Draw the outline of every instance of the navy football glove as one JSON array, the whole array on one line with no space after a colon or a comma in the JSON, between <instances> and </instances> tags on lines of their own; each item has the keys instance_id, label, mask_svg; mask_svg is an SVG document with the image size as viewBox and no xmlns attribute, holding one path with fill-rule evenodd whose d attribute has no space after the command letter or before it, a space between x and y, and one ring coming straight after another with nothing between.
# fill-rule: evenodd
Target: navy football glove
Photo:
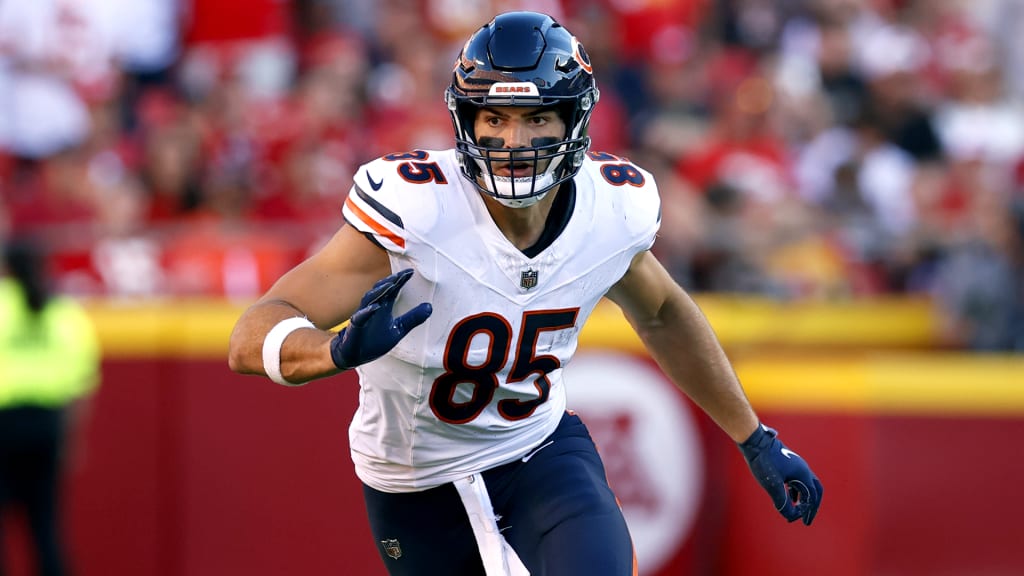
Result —
<instances>
[{"instance_id":1,"label":"navy football glove","mask_svg":"<svg viewBox=\"0 0 1024 576\"><path fill-rule=\"evenodd\" d=\"M802 517L804 525L811 525L821 501L823 488L821 483L801 457L787 448L778 438L775 430L760 424L753 434L739 446L754 476L771 497L777 509L790 523Z\"/></svg>"},{"instance_id":2,"label":"navy football glove","mask_svg":"<svg viewBox=\"0 0 1024 576\"><path fill-rule=\"evenodd\" d=\"M331 356L336 366L342 370L346 370L374 360L387 353L411 330L425 321L432 313L432 304L424 302L397 318L392 317L393 306L401 288L413 275L413 269L406 269L378 281L362 298L359 309L353 314L348 325L339 332L331 342Z\"/></svg>"}]
</instances>

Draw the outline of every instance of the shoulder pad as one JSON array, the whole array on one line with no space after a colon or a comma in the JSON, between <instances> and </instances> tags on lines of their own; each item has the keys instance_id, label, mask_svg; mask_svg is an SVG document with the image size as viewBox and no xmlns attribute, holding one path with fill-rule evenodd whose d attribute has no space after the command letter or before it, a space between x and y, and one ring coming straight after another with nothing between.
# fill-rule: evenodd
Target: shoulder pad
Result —
<instances>
[{"instance_id":1,"label":"shoulder pad","mask_svg":"<svg viewBox=\"0 0 1024 576\"><path fill-rule=\"evenodd\" d=\"M584 166L600 194L607 201L615 205L631 231L651 239L643 241L650 245L660 225L661 216L660 195L653 175L625 157L598 151L590 151L587 156Z\"/></svg>"},{"instance_id":2,"label":"shoulder pad","mask_svg":"<svg viewBox=\"0 0 1024 576\"><path fill-rule=\"evenodd\" d=\"M446 166L444 152L417 150L410 152L389 154L361 166L353 177L353 186L344 205L343 214L346 221L390 252L405 253L410 221L406 221L413 215L423 216L432 212L429 207L435 195L434 187L448 184L450 178L458 176L446 174L442 166Z\"/></svg>"}]
</instances>

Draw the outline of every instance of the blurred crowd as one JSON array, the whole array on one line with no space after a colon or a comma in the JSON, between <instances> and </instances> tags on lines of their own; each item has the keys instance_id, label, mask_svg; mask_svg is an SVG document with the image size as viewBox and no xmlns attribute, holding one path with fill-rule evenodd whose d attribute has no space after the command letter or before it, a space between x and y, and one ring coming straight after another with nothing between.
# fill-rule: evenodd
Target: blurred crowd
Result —
<instances>
[{"instance_id":1,"label":"blurred crowd","mask_svg":"<svg viewBox=\"0 0 1024 576\"><path fill-rule=\"evenodd\" d=\"M655 250L674 276L691 291L741 293L784 299L841 299L911 294L931 297L945 311L952 343L984 350L1024 349L1024 34L1024 2L1011 0L35 0L0 0L0 234L43 234L61 291L117 297L213 296L252 299L341 225L340 209L358 165L389 152L452 147L452 128L442 97L455 57L467 37L498 11L528 9L551 13L581 39L593 61L602 96L591 125L592 148L625 156L656 174L663 199L663 227Z\"/></svg>"}]
</instances>

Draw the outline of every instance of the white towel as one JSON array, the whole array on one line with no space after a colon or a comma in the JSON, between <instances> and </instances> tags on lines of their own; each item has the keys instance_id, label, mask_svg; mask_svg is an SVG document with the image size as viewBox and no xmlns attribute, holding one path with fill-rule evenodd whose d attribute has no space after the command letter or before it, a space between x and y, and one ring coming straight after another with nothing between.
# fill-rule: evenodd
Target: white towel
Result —
<instances>
[{"instance_id":1,"label":"white towel","mask_svg":"<svg viewBox=\"0 0 1024 576\"><path fill-rule=\"evenodd\" d=\"M460 496L469 518L485 569L486 576L529 576L529 573L518 556L499 531L493 509L486 486L480 473L453 482Z\"/></svg>"}]
</instances>

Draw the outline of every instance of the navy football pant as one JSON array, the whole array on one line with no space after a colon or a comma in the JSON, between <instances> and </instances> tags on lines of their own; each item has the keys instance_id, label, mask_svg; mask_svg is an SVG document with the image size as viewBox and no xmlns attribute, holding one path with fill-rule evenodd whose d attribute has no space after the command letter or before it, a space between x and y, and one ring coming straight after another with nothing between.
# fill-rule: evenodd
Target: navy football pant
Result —
<instances>
[{"instance_id":1,"label":"navy football pant","mask_svg":"<svg viewBox=\"0 0 1024 576\"><path fill-rule=\"evenodd\" d=\"M525 462L517 460L482 473L502 532L532 576L629 576L633 574L633 550L630 536L619 506L606 480L604 468L587 428L576 415L566 413L556 429ZM464 506L454 486L450 483L429 490L411 493L385 493L363 486L373 538L391 576L484 576L484 569Z\"/></svg>"}]
</instances>

